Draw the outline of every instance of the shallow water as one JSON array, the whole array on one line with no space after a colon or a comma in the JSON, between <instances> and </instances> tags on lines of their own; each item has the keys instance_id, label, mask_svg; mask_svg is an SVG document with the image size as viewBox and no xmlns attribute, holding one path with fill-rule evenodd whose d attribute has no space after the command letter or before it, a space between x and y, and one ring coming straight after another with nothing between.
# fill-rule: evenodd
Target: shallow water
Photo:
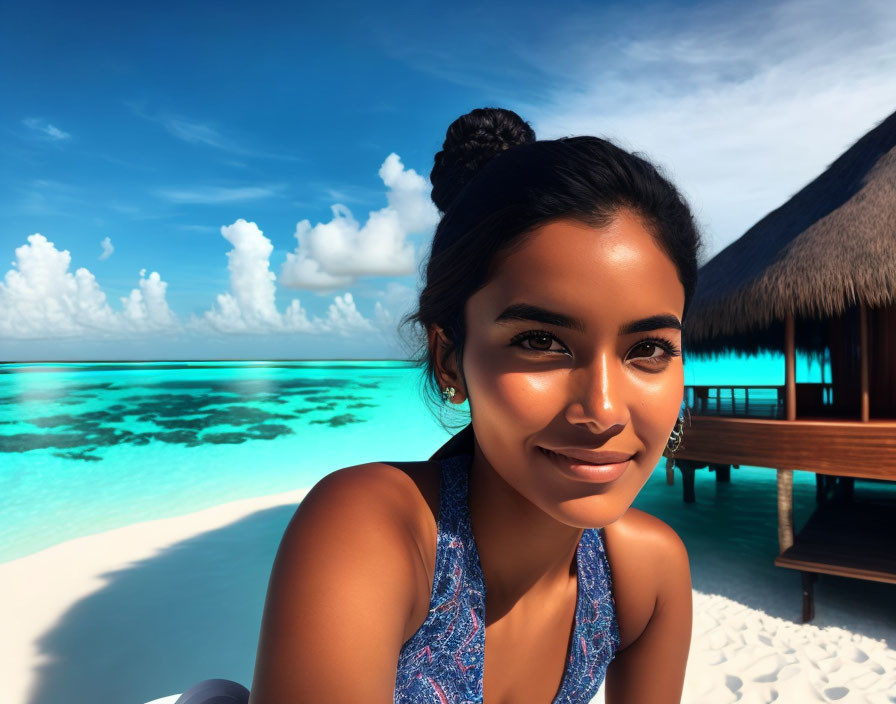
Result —
<instances>
[{"instance_id":1,"label":"shallow water","mask_svg":"<svg viewBox=\"0 0 896 704\"><path fill-rule=\"evenodd\" d=\"M419 392L419 372L404 362L365 362L5 365L0 372L0 437L0 563L26 555L66 540L138 522L186 513L233 500L308 487L333 469L366 461L426 458L449 437L425 406Z\"/></svg>"}]
</instances>

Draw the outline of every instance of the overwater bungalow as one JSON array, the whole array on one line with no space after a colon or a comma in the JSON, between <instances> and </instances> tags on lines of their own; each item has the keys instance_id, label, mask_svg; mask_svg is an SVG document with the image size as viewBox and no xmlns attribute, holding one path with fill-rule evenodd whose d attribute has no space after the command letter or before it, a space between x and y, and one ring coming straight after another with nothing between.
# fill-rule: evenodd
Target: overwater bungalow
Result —
<instances>
[{"instance_id":1,"label":"overwater bungalow","mask_svg":"<svg viewBox=\"0 0 896 704\"><path fill-rule=\"evenodd\" d=\"M824 172L776 210L769 213L701 268L683 342L686 355L784 353L784 386L688 386L685 399L690 413L680 448L669 461L670 482L677 466L683 478L685 501L694 501L694 471L706 467L716 472L716 481L730 481L730 468L745 465L773 468L777 473L779 555L774 564L803 574L803 622L813 619L812 583L820 573L896 583L896 503L881 499L860 502L854 498L854 480L896 481L896 112L855 143ZM816 473L818 507L799 533L794 535L793 471ZM797 352L830 364L830 381L802 383L795 376Z\"/></svg>"}]
</instances>

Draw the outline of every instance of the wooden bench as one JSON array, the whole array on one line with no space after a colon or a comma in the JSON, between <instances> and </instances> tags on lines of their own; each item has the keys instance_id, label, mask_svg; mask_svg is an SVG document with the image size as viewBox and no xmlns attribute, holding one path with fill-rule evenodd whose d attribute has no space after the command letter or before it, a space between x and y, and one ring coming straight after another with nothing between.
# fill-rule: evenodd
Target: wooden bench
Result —
<instances>
[{"instance_id":1,"label":"wooden bench","mask_svg":"<svg viewBox=\"0 0 896 704\"><path fill-rule=\"evenodd\" d=\"M896 584L896 499L887 497L857 499L849 501L830 501L819 506L793 540L792 545L781 552L774 562L776 566L798 570L802 573L803 591L802 619L804 623L814 618L813 584L819 574L828 574Z\"/></svg>"}]
</instances>

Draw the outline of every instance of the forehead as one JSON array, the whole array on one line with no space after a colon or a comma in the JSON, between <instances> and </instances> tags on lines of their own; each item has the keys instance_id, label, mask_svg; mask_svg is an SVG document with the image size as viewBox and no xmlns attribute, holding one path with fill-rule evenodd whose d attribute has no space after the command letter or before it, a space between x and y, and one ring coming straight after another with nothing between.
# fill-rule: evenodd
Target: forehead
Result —
<instances>
[{"instance_id":1,"label":"forehead","mask_svg":"<svg viewBox=\"0 0 896 704\"><path fill-rule=\"evenodd\" d=\"M528 235L521 245L502 259L489 282L475 294L476 303L492 308L519 301L535 303L567 312L575 312L586 319L591 316L633 319L639 316L672 313L681 319L684 303L684 288L678 278L676 267L638 216L624 209L605 227L595 227L573 220L559 220L543 225Z\"/></svg>"}]
</instances>

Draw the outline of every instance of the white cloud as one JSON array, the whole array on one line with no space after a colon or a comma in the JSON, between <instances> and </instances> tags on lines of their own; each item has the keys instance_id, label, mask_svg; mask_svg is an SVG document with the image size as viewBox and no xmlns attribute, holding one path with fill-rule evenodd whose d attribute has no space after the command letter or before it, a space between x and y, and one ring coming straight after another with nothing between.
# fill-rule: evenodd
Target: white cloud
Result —
<instances>
[{"instance_id":1,"label":"white cloud","mask_svg":"<svg viewBox=\"0 0 896 704\"><path fill-rule=\"evenodd\" d=\"M54 141L68 140L71 136L70 134L45 121L35 118L27 118L23 120L23 124L29 128L39 133L44 137Z\"/></svg>"},{"instance_id":2,"label":"white cloud","mask_svg":"<svg viewBox=\"0 0 896 704\"><path fill-rule=\"evenodd\" d=\"M162 118L162 123L171 134L185 141L195 143L201 143L221 149L230 149L217 130L207 124L195 122L173 117Z\"/></svg>"},{"instance_id":3,"label":"white cloud","mask_svg":"<svg viewBox=\"0 0 896 704\"><path fill-rule=\"evenodd\" d=\"M146 330L174 329L178 324L177 318L167 304L165 296L167 283L161 280L160 276L157 272L153 272L146 278L146 269L141 269L140 274L139 289L133 289L127 297L121 297L123 309L122 317L129 328L136 331Z\"/></svg>"},{"instance_id":4,"label":"white cloud","mask_svg":"<svg viewBox=\"0 0 896 704\"><path fill-rule=\"evenodd\" d=\"M112 245L110 237L106 236L100 243L103 251L99 257L99 260L105 260L109 258L114 251L114 246Z\"/></svg>"},{"instance_id":5,"label":"white cloud","mask_svg":"<svg viewBox=\"0 0 896 704\"><path fill-rule=\"evenodd\" d=\"M274 247L254 222L239 219L231 225L220 228L222 236L233 245L233 249L227 253L230 276L230 292L217 295L217 307L205 312L205 320L220 332L259 332L283 328L283 320L275 305L275 274L269 269L269 258ZM293 317L300 322L306 319L297 302Z\"/></svg>"},{"instance_id":6,"label":"white cloud","mask_svg":"<svg viewBox=\"0 0 896 704\"><path fill-rule=\"evenodd\" d=\"M174 137L188 143L205 145L226 152L246 157L284 161L300 161L298 157L285 153L281 150L270 152L250 148L240 143L240 139L225 134L217 127L209 123L186 118L182 116L148 110L143 104L135 102L124 102L139 117L159 124Z\"/></svg>"},{"instance_id":7,"label":"white cloud","mask_svg":"<svg viewBox=\"0 0 896 704\"><path fill-rule=\"evenodd\" d=\"M235 202L242 202L272 197L278 195L283 189L282 185L276 184L267 186L245 187L205 187L194 189L181 190L177 189L167 189L159 191L160 196L172 202L179 203L204 204L213 204Z\"/></svg>"},{"instance_id":8,"label":"white cloud","mask_svg":"<svg viewBox=\"0 0 896 704\"><path fill-rule=\"evenodd\" d=\"M847 4L830 0L793 0L767 5L729 3L665 13L662 22L645 16L637 27L626 27L613 42L595 42L589 32L598 19L577 18L552 39L552 48L526 52L543 67L563 65L569 72L547 96L517 109L534 124L540 139L575 134L603 134L659 163L688 196L708 234L709 254L718 251L815 177L846 148L896 108L896 5L863 0Z\"/></svg>"},{"instance_id":9,"label":"white cloud","mask_svg":"<svg viewBox=\"0 0 896 704\"><path fill-rule=\"evenodd\" d=\"M329 306L326 317L321 324L321 331L335 333L346 336L366 331L374 333L375 327L359 313L356 307L351 293L347 292L342 296L336 296L333 303Z\"/></svg>"},{"instance_id":10,"label":"white cloud","mask_svg":"<svg viewBox=\"0 0 896 704\"><path fill-rule=\"evenodd\" d=\"M146 280L141 272L140 290L134 289L127 299L123 299L123 312L112 311L95 277L88 269L82 267L70 273L71 255L67 250L59 250L41 234L35 233L27 238L28 243L15 249L16 260L0 285L0 337L15 339L81 337L92 338L112 338L160 330L176 324L176 319L165 301L165 284L155 272Z\"/></svg>"},{"instance_id":11,"label":"white cloud","mask_svg":"<svg viewBox=\"0 0 896 704\"><path fill-rule=\"evenodd\" d=\"M369 213L367 221L361 226L346 206L340 203L330 206L334 216L330 221L312 226L307 219L297 223L295 234L298 244L294 252L289 253L281 269L281 283L286 287L319 290L331 290L349 285L359 276L391 276L413 274L417 263L413 244L406 239L412 234L429 233L438 222L438 214L430 199L428 181L411 169L405 169L398 155L393 153L386 158L378 173L387 189L387 207Z\"/></svg>"},{"instance_id":12,"label":"white cloud","mask_svg":"<svg viewBox=\"0 0 896 704\"><path fill-rule=\"evenodd\" d=\"M221 233L234 247L227 253L230 276L230 291L217 296L216 305L206 312L201 320L194 323L198 328L204 325L219 333L244 333L257 334L280 333L332 333L347 335L362 331L373 331L375 327L357 311L351 292L335 298L324 318L309 318L298 299L293 298L282 315L277 309L275 299L275 275L270 269L270 256L274 247L254 222L239 219L231 225L221 228Z\"/></svg>"},{"instance_id":13,"label":"white cloud","mask_svg":"<svg viewBox=\"0 0 896 704\"><path fill-rule=\"evenodd\" d=\"M418 294L412 287L394 281L388 283L385 290L377 292L378 299L375 304L374 313L374 319L379 327L389 332L394 332L402 317L416 307L418 300Z\"/></svg>"}]
</instances>

